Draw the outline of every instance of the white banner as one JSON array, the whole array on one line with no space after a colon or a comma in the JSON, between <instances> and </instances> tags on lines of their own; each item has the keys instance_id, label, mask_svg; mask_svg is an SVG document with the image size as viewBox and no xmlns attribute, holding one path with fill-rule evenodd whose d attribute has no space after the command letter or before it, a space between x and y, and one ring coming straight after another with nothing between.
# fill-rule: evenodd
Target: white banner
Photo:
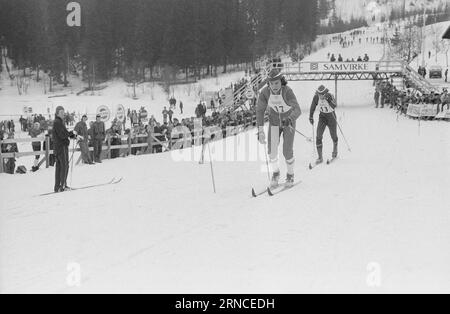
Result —
<instances>
[{"instance_id":1,"label":"white banner","mask_svg":"<svg viewBox=\"0 0 450 314\"><path fill-rule=\"evenodd\" d=\"M374 62L307 62L303 63L303 61L300 65L300 71L303 73L324 73L353 73L370 72L374 72L378 71L378 63Z\"/></svg>"},{"instance_id":2,"label":"white banner","mask_svg":"<svg viewBox=\"0 0 450 314\"><path fill-rule=\"evenodd\" d=\"M407 115L413 117L435 117L437 114L437 105L429 104L410 104L408 107L407 111Z\"/></svg>"}]
</instances>

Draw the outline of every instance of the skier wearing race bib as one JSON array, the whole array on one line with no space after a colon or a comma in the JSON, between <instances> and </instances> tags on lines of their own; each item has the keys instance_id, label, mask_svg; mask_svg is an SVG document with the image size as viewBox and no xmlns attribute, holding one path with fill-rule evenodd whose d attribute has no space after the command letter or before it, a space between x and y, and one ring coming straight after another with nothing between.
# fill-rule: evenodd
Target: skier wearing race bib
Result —
<instances>
[{"instance_id":1,"label":"skier wearing race bib","mask_svg":"<svg viewBox=\"0 0 450 314\"><path fill-rule=\"evenodd\" d=\"M270 187L275 188L279 186L280 172L278 157L278 149L280 142L281 135L283 135L283 152L287 166L287 172L286 187L292 187L294 184L294 169L295 161L293 147L295 135L296 121L301 116L301 110L297 100L291 88L287 86L287 82L279 69L273 69L268 76L268 85L261 92L258 101L257 110L258 141L262 144L266 144L266 136L264 130L264 119L266 110L269 110L269 129L268 140L269 154L272 176Z\"/></svg>"},{"instance_id":2,"label":"skier wearing race bib","mask_svg":"<svg viewBox=\"0 0 450 314\"><path fill-rule=\"evenodd\" d=\"M314 114L317 107L319 107L320 113L319 117L319 121L317 129L317 137L316 142L318 154L318 159L315 164L319 164L323 162L323 135L326 128L328 126L333 142L333 152L332 157L336 158L338 154L337 118L336 117L335 110L337 106L336 101L334 97L325 86L321 85L318 89L313 99L310 111L310 123L314 126Z\"/></svg>"}]
</instances>

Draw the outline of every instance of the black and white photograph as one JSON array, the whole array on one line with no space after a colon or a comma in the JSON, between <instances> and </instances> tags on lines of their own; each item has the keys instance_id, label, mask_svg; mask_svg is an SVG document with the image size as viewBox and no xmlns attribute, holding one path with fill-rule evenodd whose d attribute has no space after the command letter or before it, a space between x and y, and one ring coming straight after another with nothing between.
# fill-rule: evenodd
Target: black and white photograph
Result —
<instances>
[{"instance_id":1,"label":"black and white photograph","mask_svg":"<svg viewBox=\"0 0 450 314\"><path fill-rule=\"evenodd\" d=\"M177 312L232 312L237 310L274 311L286 305L274 295L329 294L450 294L450 0L0 0L0 294L141 294L173 296L169 299L155 298L163 308Z\"/></svg>"}]
</instances>

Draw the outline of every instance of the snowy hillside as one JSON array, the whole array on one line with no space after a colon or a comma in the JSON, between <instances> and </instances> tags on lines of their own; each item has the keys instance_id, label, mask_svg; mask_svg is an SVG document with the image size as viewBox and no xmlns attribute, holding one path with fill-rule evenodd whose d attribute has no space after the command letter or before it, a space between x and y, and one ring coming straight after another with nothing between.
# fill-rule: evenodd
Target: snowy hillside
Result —
<instances>
[{"instance_id":1,"label":"snowy hillside","mask_svg":"<svg viewBox=\"0 0 450 314\"><path fill-rule=\"evenodd\" d=\"M405 8L406 12L418 10L424 6L430 9L435 9L441 7L446 4L450 4L450 0L431 0L433 1L425 0L335 0L336 10L336 14L344 20L349 20L353 17L354 18L366 17L369 21L374 16L383 16L388 17L393 9L401 11Z\"/></svg>"},{"instance_id":2,"label":"snowy hillside","mask_svg":"<svg viewBox=\"0 0 450 314\"><path fill-rule=\"evenodd\" d=\"M340 148L341 158L335 164L310 171L306 167L314 158L312 145L299 136L295 139L296 176L303 184L272 198L265 196L255 199L250 198L251 186L263 188L267 183L263 150L259 147L259 160L220 161L242 152L243 147L258 147L254 130L211 145L218 193L213 195L209 164L198 165L199 150L133 157L105 162L94 167L77 167L73 176L73 187L108 181L111 177L124 177L123 182L118 185L45 197L35 197L52 189L53 169L24 176L0 176L1 203L0 214L0 292L52 292L69 293L100 292L217 293L384 292L450 292L450 250L450 213L448 209L448 188L450 184L450 128L448 123L422 122L419 128L417 121L395 116L394 111L374 109L372 81L354 82L339 82L339 102L338 119L352 148L349 153L341 136ZM312 97L320 82L289 82L300 102L303 114L298 123L298 131L311 135L312 131L307 116ZM369 53L373 61L382 57L382 45L367 46L361 45L344 49L335 45L319 51L306 60L324 60L329 52L351 57ZM374 286L369 279L374 265L379 268L380 282ZM324 142L326 157L332 153L328 133ZM73 284L73 269L79 271L80 284ZM196 156L188 161L179 161L181 156ZM324 82L333 91L334 83Z\"/></svg>"},{"instance_id":3,"label":"snowy hillside","mask_svg":"<svg viewBox=\"0 0 450 314\"><path fill-rule=\"evenodd\" d=\"M449 47L450 49L450 42L445 40L443 42L442 37L443 33L450 27L450 21L441 23L433 24L425 27L425 47L426 51L424 61L425 59L425 65L428 69L429 66L438 64L446 68L449 66L447 56L447 54L450 59ZM412 64L416 66L421 65L423 58L421 53ZM431 57L427 54L431 51Z\"/></svg>"},{"instance_id":4,"label":"snowy hillside","mask_svg":"<svg viewBox=\"0 0 450 314\"><path fill-rule=\"evenodd\" d=\"M131 99L132 89L122 80L107 81L107 88L103 90L94 92L94 97L89 91L77 97L76 93L82 90L86 86L77 79L71 79L71 87L49 94L44 94L44 84L31 81L28 93L19 97L16 84L11 85L7 77L7 71L3 71L0 83L0 94L1 100L0 117L17 120L21 114L24 106L32 107L34 113L47 115L49 111L53 117L55 108L60 105L64 106L67 111L79 114L87 114L91 117L95 116L97 108L102 105L108 106L114 113L118 105L122 104L126 109L139 110L142 106L146 107L150 115L154 115L159 121L164 106L168 106L168 98L161 85L154 83L144 83L137 87L137 100ZM217 92L221 89L225 88L238 81L244 76L244 72L235 72L218 77L201 80L194 84L181 85L173 86L173 96L179 101L183 101L185 108L184 114L176 113L175 117L181 118L194 116L195 108L201 99L201 92ZM65 95L65 97L48 98L56 95Z\"/></svg>"}]
</instances>

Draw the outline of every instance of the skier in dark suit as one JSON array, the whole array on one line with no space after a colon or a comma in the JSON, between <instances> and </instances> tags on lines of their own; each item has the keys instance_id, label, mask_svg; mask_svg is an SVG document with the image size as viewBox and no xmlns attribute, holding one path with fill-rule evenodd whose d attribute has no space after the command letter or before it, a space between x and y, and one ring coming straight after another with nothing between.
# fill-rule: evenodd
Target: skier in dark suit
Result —
<instances>
[{"instance_id":1,"label":"skier in dark suit","mask_svg":"<svg viewBox=\"0 0 450 314\"><path fill-rule=\"evenodd\" d=\"M317 142L316 142L318 154L318 159L316 162L317 165L323 162L323 135L326 127L328 127L334 144L332 157L336 158L338 154L337 118L336 117L335 110L337 106L336 101L334 97L325 86L321 85L318 89L315 96L314 96L310 111L310 123L314 126L314 114L317 107L319 107L320 111L319 120L317 131Z\"/></svg>"},{"instance_id":2,"label":"skier in dark suit","mask_svg":"<svg viewBox=\"0 0 450 314\"><path fill-rule=\"evenodd\" d=\"M69 132L66 127L64 120L65 114L64 108L62 106L58 106L56 109L55 119L53 125L54 154L56 159L54 192L57 193L66 191L71 189L67 185L67 180L69 169L69 150L70 138L77 138L76 132ZM78 137L81 141L83 138Z\"/></svg>"}]
</instances>

